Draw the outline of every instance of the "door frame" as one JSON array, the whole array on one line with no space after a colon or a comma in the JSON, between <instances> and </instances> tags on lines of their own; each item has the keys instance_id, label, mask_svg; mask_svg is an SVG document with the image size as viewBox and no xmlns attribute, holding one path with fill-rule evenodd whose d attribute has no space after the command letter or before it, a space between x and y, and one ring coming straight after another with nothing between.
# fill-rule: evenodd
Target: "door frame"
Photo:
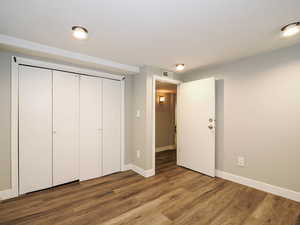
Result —
<instances>
[{"instance_id":1,"label":"door frame","mask_svg":"<svg viewBox=\"0 0 300 225\"><path fill-rule=\"evenodd\" d=\"M155 125L156 121L156 81L157 81L174 84L178 86L179 85L183 82L182 81L174 79L167 77L160 76L156 75L153 75L152 86L152 167L153 175L155 175L155 170L156 166L155 159L156 149L155 145L156 139L155 137L156 133L155 131L156 127ZM177 132L176 134L176 140L177 138Z\"/></svg>"},{"instance_id":2,"label":"door frame","mask_svg":"<svg viewBox=\"0 0 300 225\"><path fill-rule=\"evenodd\" d=\"M98 77L106 79L110 79L117 80L121 82L121 94L122 92L121 101L121 171L125 171L125 103L125 75L117 75L99 71L64 65L47 62L20 57L12 56L11 61L11 142L11 185L10 189L5 190L1 192L1 199L7 199L19 196L19 153L18 154L19 148L18 149L19 142L18 137L19 131L18 127L19 125L18 121L19 105L19 65L37 67L52 70L67 72L80 75L84 75Z\"/></svg>"}]
</instances>

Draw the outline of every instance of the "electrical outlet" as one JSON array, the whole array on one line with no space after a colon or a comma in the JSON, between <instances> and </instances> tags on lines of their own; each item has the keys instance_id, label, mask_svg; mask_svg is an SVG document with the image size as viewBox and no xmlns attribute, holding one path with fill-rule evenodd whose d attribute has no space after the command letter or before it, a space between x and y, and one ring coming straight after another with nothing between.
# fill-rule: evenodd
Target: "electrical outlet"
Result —
<instances>
[{"instance_id":1,"label":"electrical outlet","mask_svg":"<svg viewBox=\"0 0 300 225\"><path fill-rule=\"evenodd\" d=\"M140 158L140 150L137 150L136 155L137 153L137 158Z\"/></svg>"},{"instance_id":2,"label":"electrical outlet","mask_svg":"<svg viewBox=\"0 0 300 225\"><path fill-rule=\"evenodd\" d=\"M237 160L237 165L243 167L245 166L245 158L243 156L239 156Z\"/></svg>"}]
</instances>

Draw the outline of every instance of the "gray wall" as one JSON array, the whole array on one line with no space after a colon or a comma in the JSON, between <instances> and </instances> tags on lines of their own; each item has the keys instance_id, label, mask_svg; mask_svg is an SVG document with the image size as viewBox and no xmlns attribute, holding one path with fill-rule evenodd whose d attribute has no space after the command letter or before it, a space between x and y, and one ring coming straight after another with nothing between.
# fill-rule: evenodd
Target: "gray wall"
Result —
<instances>
[{"instance_id":1,"label":"gray wall","mask_svg":"<svg viewBox=\"0 0 300 225\"><path fill-rule=\"evenodd\" d=\"M11 56L20 56L40 60L56 63L64 64L72 66L79 66L74 64L58 60L40 57L28 56L28 55L12 52L0 48L0 115L0 191L8 189L11 187L11 175L10 142L10 110L11 74ZM125 163L131 163L131 158L132 133L132 117L132 109L133 79L129 74L125 81L125 102L126 106L125 115L125 127L126 131L125 140ZM80 65L83 68L89 68L84 66Z\"/></svg>"},{"instance_id":2,"label":"gray wall","mask_svg":"<svg viewBox=\"0 0 300 225\"><path fill-rule=\"evenodd\" d=\"M132 100L133 104L132 121L133 126L132 133L132 138L131 159L132 163L136 165L145 170L153 169L152 152L152 136L153 114L152 104L153 88L153 75L160 75L165 70L157 68L150 66L142 66L140 74L133 76L133 96ZM140 110L141 115L138 119L135 115L137 110ZM137 157L137 150L141 151L140 152L140 158Z\"/></svg>"},{"instance_id":3,"label":"gray wall","mask_svg":"<svg viewBox=\"0 0 300 225\"><path fill-rule=\"evenodd\" d=\"M295 46L252 57L225 65L201 71L201 70L181 75L183 81L190 81L213 76L217 78L216 87L216 119L217 123L216 138L216 153L217 169L296 191L300 192L300 181L299 177L300 167L300 85L300 44ZM237 166L237 156L244 156L246 160L245 168Z\"/></svg>"},{"instance_id":4,"label":"gray wall","mask_svg":"<svg viewBox=\"0 0 300 225\"><path fill-rule=\"evenodd\" d=\"M132 123L133 105L133 101L132 103L133 95L133 76L129 75L127 75L125 81L125 130L126 128L125 137L125 164L127 164L131 163L131 158L132 140Z\"/></svg>"},{"instance_id":5,"label":"gray wall","mask_svg":"<svg viewBox=\"0 0 300 225\"><path fill-rule=\"evenodd\" d=\"M0 51L0 110L0 168L0 190L4 190L10 188L11 184L10 173L11 175L10 144L10 96L11 98L10 89L10 81L11 81L10 77L11 65L11 54L4 52Z\"/></svg>"},{"instance_id":6,"label":"gray wall","mask_svg":"<svg viewBox=\"0 0 300 225\"><path fill-rule=\"evenodd\" d=\"M146 137L146 77L144 74L144 69L141 69L141 75L133 75L133 95L132 102L133 108L131 117L132 121L132 128L133 132L132 137L131 160L134 165L144 168L146 159L145 155ZM140 117L136 117L137 110L140 110ZM137 151L140 151L140 158L137 157Z\"/></svg>"}]
</instances>

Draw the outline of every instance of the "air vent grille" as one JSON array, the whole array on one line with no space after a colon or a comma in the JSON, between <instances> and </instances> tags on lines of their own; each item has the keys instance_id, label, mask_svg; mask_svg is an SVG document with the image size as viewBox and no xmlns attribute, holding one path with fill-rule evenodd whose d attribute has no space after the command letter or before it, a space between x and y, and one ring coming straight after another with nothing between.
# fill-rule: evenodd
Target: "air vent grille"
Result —
<instances>
[{"instance_id":1,"label":"air vent grille","mask_svg":"<svg viewBox=\"0 0 300 225\"><path fill-rule=\"evenodd\" d=\"M169 75L169 74L166 70L164 73L163 71L163 76L164 76L168 77Z\"/></svg>"}]
</instances>

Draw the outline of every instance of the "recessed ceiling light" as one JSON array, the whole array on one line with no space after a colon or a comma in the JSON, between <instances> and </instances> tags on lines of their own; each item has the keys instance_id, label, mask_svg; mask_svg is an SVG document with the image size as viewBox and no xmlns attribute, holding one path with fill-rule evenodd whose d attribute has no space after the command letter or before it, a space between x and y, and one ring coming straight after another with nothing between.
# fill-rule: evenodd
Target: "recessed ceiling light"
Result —
<instances>
[{"instance_id":1,"label":"recessed ceiling light","mask_svg":"<svg viewBox=\"0 0 300 225\"><path fill-rule=\"evenodd\" d=\"M87 39L88 35L88 30L85 28L81 26L74 26L72 27L73 35L76 39L82 40Z\"/></svg>"},{"instance_id":2,"label":"recessed ceiling light","mask_svg":"<svg viewBox=\"0 0 300 225\"><path fill-rule=\"evenodd\" d=\"M296 23L291 23L283 27L281 30L283 33L281 34L285 37L288 37L293 36L299 33L300 31L300 22L294 22Z\"/></svg>"},{"instance_id":3,"label":"recessed ceiling light","mask_svg":"<svg viewBox=\"0 0 300 225\"><path fill-rule=\"evenodd\" d=\"M182 71L185 67L185 65L183 64L176 64L176 70L178 71Z\"/></svg>"}]
</instances>

